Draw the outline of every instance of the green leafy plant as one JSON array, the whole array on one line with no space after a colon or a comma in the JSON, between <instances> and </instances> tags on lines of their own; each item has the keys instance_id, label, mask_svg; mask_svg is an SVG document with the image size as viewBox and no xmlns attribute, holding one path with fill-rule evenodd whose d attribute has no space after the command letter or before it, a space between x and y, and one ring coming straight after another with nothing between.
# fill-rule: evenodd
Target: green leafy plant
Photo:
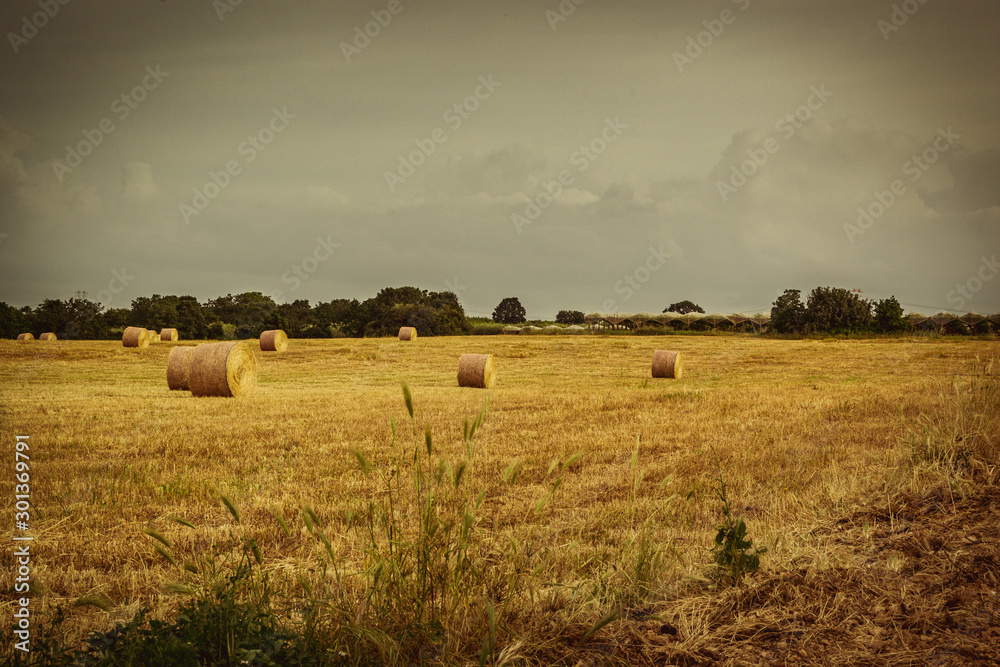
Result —
<instances>
[{"instance_id":1,"label":"green leafy plant","mask_svg":"<svg viewBox=\"0 0 1000 667\"><path fill-rule=\"evenodd\" d=\"M715 566L715 580L720 584L727 583L734 584L745 575L758 569L760 565L760 556L767 551L766 547L753 548L753 540L747 536L747 527L742 517L733 517L725 480L721 472L717 478L718 486L714 492L722 503L723 520L719 524L712 549Z\"/></svg>"}]
</instances>

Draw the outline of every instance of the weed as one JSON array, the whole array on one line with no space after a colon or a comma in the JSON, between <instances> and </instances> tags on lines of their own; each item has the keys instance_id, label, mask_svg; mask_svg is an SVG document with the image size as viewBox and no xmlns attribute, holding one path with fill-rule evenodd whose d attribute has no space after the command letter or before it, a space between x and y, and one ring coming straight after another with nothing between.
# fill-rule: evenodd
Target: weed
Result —
<instances>
[{"instance_id":1,"label":"weed","mask_svg":"<svg viewBox=\"0 0 1000 667\"><path fill-rule=\"evenodd\" d=\"M712 549L715 566L714 579L718 585L736 583L744 576L759 569L761 555L767 552L766 547L753 548L753 540L747 536L747 527L742 517L733 518L726 483L720 469L717 479L718 485L714 490L722 505L723 518L719 525Z\"/></svg>"}]
</instances>

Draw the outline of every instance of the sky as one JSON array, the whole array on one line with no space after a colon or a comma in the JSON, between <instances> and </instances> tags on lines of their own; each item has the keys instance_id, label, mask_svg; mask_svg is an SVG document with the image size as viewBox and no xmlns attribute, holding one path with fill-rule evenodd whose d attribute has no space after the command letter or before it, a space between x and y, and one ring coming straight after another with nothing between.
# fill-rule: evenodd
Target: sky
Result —
<instances>
[{"instance_id":1,"label":"sky","mask_svg":"<svg viewBox=\"0 0 1000 667\"><path fill-rule=\"evenodd\" d=\"M257 0L4 0L0 19L0 300L18 307L85 293L108 308L127 307L136 296L190 294L203 301L225 294L259 290L281 303L370 297L386 286L455 291L469 315L488 316L504 297L517 296L531 318L552 319L558 310L661 313L670 303L690 299L709 312L765 312L784 290L827 286L859 290L865 299L898 298L908 312L999 312L1000 303L1000 4L983 0L614 2L598 0L264 2Z\"/></svg>"}]
</instances>

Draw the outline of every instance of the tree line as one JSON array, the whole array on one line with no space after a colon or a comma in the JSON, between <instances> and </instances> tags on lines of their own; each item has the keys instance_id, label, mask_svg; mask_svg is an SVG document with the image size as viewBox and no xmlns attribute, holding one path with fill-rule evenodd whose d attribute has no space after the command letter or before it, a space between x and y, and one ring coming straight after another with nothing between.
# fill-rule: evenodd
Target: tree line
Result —
<instances>
[{"instance_id":1,"label":"tree line","mask_svg":"<svg viewBox=\"0 0 1000 667\"><path fill-rule=\"evenodd\" d=\"M16 308L0 301L0 338L14 338L20 333L53 332L68 339L117 339L128 325L157 330L168 327L177 328L181 339L255 339L264 330L281 329L294 338L370 337L395 335L402 326L413 326L423 335L460 335L472 333L474 327L453 291L435 292L408 286L382 288L376 296L362 301L355 299L335 299L313 305L302 299L280 304L260 292L229 294L201 303L194 296L160 295L135 298L128 308L105 308L82 292L67 300L47 299L36 307ZM816 287L803 303L800 290L788 289L772 303L769 331L784 334L898 333L911 328L895 296L876 301L863 299L855 292L840 288ZM517 297L505 297L491 314L493 322L504 324L525 323L527 313ZM586 323L583 311L559 310L555 322L566 325ZM699 305L687 300L672 303L662 312L705 313Z\"/></svg>"},{"instance_id":2,"label":"tree line","mask_svg":"<svg viewBox=\"0 0 1000 667\"><path fill-rule=\"evenodd\" d=\"M842 288L816 287L809 295L806 302L802 302L799 290L789 289L776 299L771 310L770 331L783 334L836 333L896 333L910 329L901 305L894 296L876 301L863 299L856 293Z\"/></svg>"},{"instance_id":3,"label":"tree line","mask_svg":"<svg viewBox=\"0 0 1000 667\"><path fill-rule=\"evenodd\" d=\"M51 331L69 339L116 339L128 325L157 330L168 327L177 328L181 339L255 338L268 329L282 329L292 338L360 337L395 335L402 326L415 326L422 335L457 335L470 333L471 326L457 297L452 291L434 292L406 286L382 289L375 297L362 301L355 299L336 299L311 305L306 299L280 304L261 292L247 292L235 295L229 294L201 303L194 296L156 295L134 299L129 308L104 308L81 292L67 300L46 299L34 309L28 306L18 309L0 301L0 337L13 338L24 332L39 333Z\"/></svg>"}]
</instances>

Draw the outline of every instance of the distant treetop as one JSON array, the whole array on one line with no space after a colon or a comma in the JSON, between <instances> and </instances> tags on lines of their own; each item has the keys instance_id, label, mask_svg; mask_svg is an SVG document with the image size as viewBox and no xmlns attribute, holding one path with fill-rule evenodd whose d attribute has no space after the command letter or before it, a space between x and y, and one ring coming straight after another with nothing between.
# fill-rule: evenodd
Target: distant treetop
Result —
<instances>
[{"instance_id":1,"label":"distant treetop","mask_svg":"<svg viewBox=\"0 0 1000 667\"><path fill-rule=\"evenodd\" d=\"M694 312L704 314L705 312L701 307L689 300L684 300L670 305L670 306L663 311L664 313L671 312L675 312L681 314L686 314Z\"/></svg>"}]
</instances>

